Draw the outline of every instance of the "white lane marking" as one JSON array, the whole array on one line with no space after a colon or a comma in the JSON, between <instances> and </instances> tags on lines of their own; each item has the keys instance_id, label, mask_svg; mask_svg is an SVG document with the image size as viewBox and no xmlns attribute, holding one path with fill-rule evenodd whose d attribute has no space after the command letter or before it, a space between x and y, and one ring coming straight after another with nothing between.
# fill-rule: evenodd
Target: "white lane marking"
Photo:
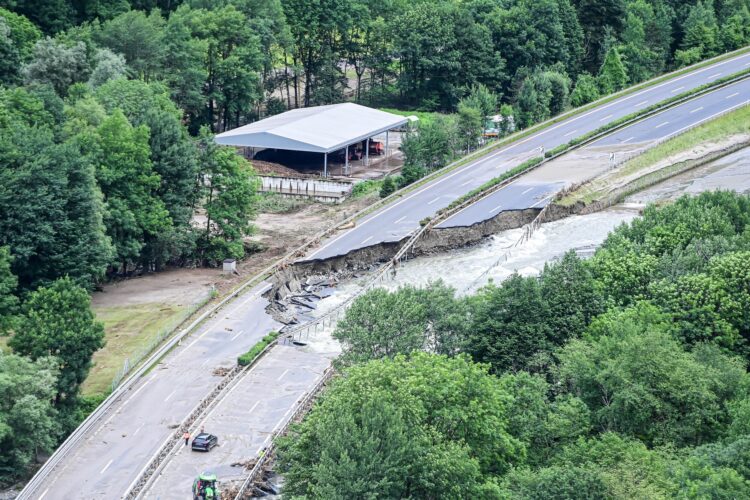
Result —
<instances>
[{"instance_id":1,"label":"white lane marking","mask_svg":"<svg viewBox=\"0 0 750 500\"><path fill-rule=\"evenodd\" d=\"M372 236L371 236L367 238L360 243L363 244L364 244L371 240L374 237Z\"/></svg>"},{"instance_id":2,"label":"white lane marking","mask_svg":"<svg viewBox=\"0 0 750 500\"><path fill-rule=\"evenodd\" d=\"M745 100L747 101L742 102L724 110L722 110L710 116L697 121L678 130L671 133L669 136L675 136L686 130L696 126L702 123L709 121L718 116L728 113L733 110L742 106L750 104L750 100Z\"/></svg>"},{"instance_id":3,"label":"white lane marking","mask_svg":"<svg viewBox=\"0 0 750 500\"><path fill-rule=\"evenodd\" d=\"M40 495L39 500L42 500L49 491L49 488L48 488Z\"/></svg>"},{"instance_id":4,"label":"white lane marking","mask_svg":"<svg viewBox=\"0 0 750 500\"><path fill-rule=\"evenodd\" d=\"M530 208L533 208L542 203L552 198L555 194L554 192L552 195L548 196L545 198L532 205Z\"/></svg>"},{"instance_id":5,"label":"white lane marking","mask_svg":"<svg viewBox=\"0 0 750 500\"><path fill-rule=\"evenodd\" d=\"M131 396L115 411L113 413L104 423L100 429L106 427L111 421L114 417L118 415L125 406L144 388L152 381L154 380L154 376L149 379L145 381Z\"/></svg>"},{"instance_id":6,"label":"white lane marking","mask_svg":"<svg viewBox=\"0 0 750 500\"><path fill-rule=\"evenodd\" d=\"M160 454L162 449L173 437L173 433L171 431L164 441L157 448L155 453L146 461L146 465L140 470L125 491L124 497L130 492L153 460ZM228 399L230 394L243 384L238 383L233 386L215 406L211 409L197 425L198 427L203 426L208 419L221 405L224 401ZM260 364L260 362L249 369L243 378L248 377ZM188 415L192 414L202 404L199 402ZM184 447L181 445L177 452Z\"/></svg>"},{"instance_id":7,"label":"white lane marking","mask_svg":"<svg viewBox=\"0 0 750 500\"><path fill-rule=\"evenodd\" d=\"M639 107L643 105L648 103L648 100L645 100L640 102L634 105L637 107Z\"/></svg>"},{"instance_id":8,"label":"white lane marking","mask_svg":"<svg viewBox=\"0 0 750 500\"><path fill-rule=\"evenodd\" d=\"M165 403L171 399L171 398L175 393L177 389L175 389L166 397L164 401Z\"/></svg>"},{"instance_id":9,"label":"white lane marking","mask_svg":"<svg viewBox=\"0 0 750 500\"><path fill-rule=\"evenodd\" d=\"M502 205L499 205L489 211L489 213L493 213L500 209L501 207L502 209Z\"/></svg>"},{"instance_id":10,"label":"white lane marking","mask_svg":"<svg viewBox=\"0 0 750 500\"><path fill-rule=\"evenodd\" d=\"M576 130L574 130L566 134L565 133L563 137L567 137L577 132L577 128Z\"/></svg>"},{"instance_id":11,"label":"white lane marking","mask_svg":"<svg viewBox=\"0 0 750 500\"><path fill-rule=\"evenodd\" d=\"M737 92L734 93L726 97L725 99L729 99L738 95L740 94Z\"/></svg>"},{"instance_id":12,"label":"white lane marking","mask_svg":"<svg viewBox=\"0 0 750 500\"><path fill-rule=\"evenodd\" d=\"M657 129L662 127L670 123L668 122L670 121L665 121L660 124L655 126L654 128Z\"/></svg>"},{"instance_id":13,"label":"white lane marking","mask_svg":"<svg viewBox=\"0 0 750 500\"><path fill-rule=\"evenodd\" d=\"M746 63L745 62L744 67L750 66L750 62Z\"/></svg>"},{"instance_id":14,"label":"white lane marking","mask_svg":"<svg viewBox=\"0 0 750 500\"><path fill-rule=\"evenodd\" d=\"M721 75L722 73L720 72L715 74L714 74L707 77L707 79L712 79L717 77Z\"/></svg>"},{"instance_id":15,"label":"white lane marking","mask_svg":"<svg viewBox=\"0 0 750 500\"><path fill-rule=\"evenodd\" d=\"M234 305L227 304L227 307L232 307L231 311L227 312L227 317L216 322L216 327L220 326L224 321L247 303L257 298L267 291L271 286L269 283L262 287L262 288L251 294L240 304ZM208 327L202 334L193 340L183 351L187 351L207 334L215 332L216 331Z\"/></svg>"},{"instance_id":16,"label":"white lane marking","mask_svg":"<svg viewBox=\"0 0 750 500\"><path fill-rule=\"evenodd\" d=\"M598 120L601 122L606 120L612 117L614 115L610 114Z\"/></svg>"},{"instance_id":17,"label":"white lane marking","mask_svg":"<svg viewBox=\"0 0 750 500\"><path fill-rule=\"evenodd\" d=\"M280 381L290 370L291 369L286 369L277 379L277 381Z\"/></svg>"},{"instance_id":18,"label":"white lane marking","mask_svg":"<svg viewBox=\"0 0 750 500\"><path fill-rule=\"evenodd\" d=\"M533 187L531 187L527 189L520 194L524 195L529 192L533 190Z\"/></svg>"},{"instance_id":19,"label":"white lane marking","mask_svg":"<svg viewBox=\"0 0 750 500\"><path fill-rule=\"evenodd\" d=\"M249 411L249 413L252 413L256 408L259 404L260 401L256 401L256 402L251 408Z\"/></svg>"},{"instance_id":20,"label":"white lane marking","mask_svg":"<svg viewBox=\"0 0 750 500\"><path fill-rule=\"evenodd\" d=\"M430 205L434 203L440 199L440 197L437 197L427 203L429 205Z\"/></svg>"},{"instance_id":21,"label":"white lane marking","mask_svg":"<svg viewBox=\"0 0 750 500\"><path fill-rule=\"evenodd\" d=\"M230 340L231 341L233 341L243 333L243 331L241 330L233 336Z\"/></svg>"},{"instance_id":22,"label":"white lane marking","mask_svg":"<svg viewBox=\"0 0 750 500\"><path fill-rule=\"evenodd\" d=\"M472 183L473 181L474 180L469 180L465 182L460 185L462 187Z\"/></svg>"},{"instance_id":23,"label":"white lane marking","mask_svg":"<svg viewBox=\"0 0 750 500\"><path fill-rule=\"evenodd\" d=\"M404 220L407 217L405 216L402 217L395 221L395 224L397 224Z\"/></svg>"},{"instance_id":24,"label":"white lane marking","mask_svg":"<svg viewBox=\"0 0 750 500\"><path fill-rule=\"evenodd\" d=\"M691 114L695 113L704 109L701 105L700 107L694 109L689 112Z\"/></svg>"},{"instance_id":25,"label":"white lane marking","mask_svg":"<svg viewBox=\"0 0 750 500\"><path fill-rule=\"evenodd\" d=\"M114 459L111 459L100 472L100 474L103 474L110 466L113 462Z\"/></svg>"},{"instance_id":26,"label":"white lane marking","mask_svg":"<svg viewBox=\"0 0 750 500\"><path fill-rule=\"evenodd\" d=\"M630 137L626 139L622 141L621 140L621 144L625 144L629 142L634 139L634 137Z\"/></svg>"},{"instance_id":27,"label":"white lane marking","mask_svg":"<svg viewBox=\"0 0 750 500\"><path fill-rule=\"evenodd\" d=\"M672 90L671 93L673 93L673 94L678 92L683 89L684 89L684 86L679 86L681 87L678 87Z\"/></svg>"},{"instance_id":28,"label":"white lane marking","mask_svg":"<svg viewBox=\"0 0 750 500\"><path fill-rule=\"evenodd\" d=\"M142 424L134 431L133 436L133 437L137 435L142 428L143 428L144 424Z\"/></svg>"},{"instance_id":29,"label":"white lane marking","mask_svg":"<svg viewBox=\"0 0 750 500\"><path fill-rule=\"evenodd\" d=\"M606 104L578 115L574 115L564 119L556 125L547 127L523 139L511 142L508 146L493 153L489 151L487 155L460 168L449 174L437 177L434 182L430 181L422 188L403 198L399 202L386 206L383 210L373 214L359 223L359 227L376 219L387 212L443 182L448 180L471 169L484 162L520 145L555 131L576 121L613 106L619 105L625 102L687 78L695 77L700 74L725 65L735 63L747 55L743 54L731 59L718 62L714 65L691 72L656 85L650 86L632 94L625 95ZM351 233L346 232L329 241L307 257L311 258ZM649 101L645 100L635 105L639 106ZM559 116L554 119L563 118Z\"/></svg>"}]
</instances>

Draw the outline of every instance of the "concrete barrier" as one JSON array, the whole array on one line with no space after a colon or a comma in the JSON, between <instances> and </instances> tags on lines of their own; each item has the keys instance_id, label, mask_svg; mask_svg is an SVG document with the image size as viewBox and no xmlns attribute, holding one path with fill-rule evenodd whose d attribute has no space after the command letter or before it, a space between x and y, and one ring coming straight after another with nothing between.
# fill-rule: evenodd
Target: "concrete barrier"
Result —
<instances>
[{"instance_id":1,"label":"concrete barrier","mask_svg":"<svg viewBox=\"0 0 750 500\"><path fill-rule=\"evenodd\" d=\"M261 186L260 190L264 192L273 192L288 196L297 196L310 198L325 202L341 202L351 191L353 186L353 182L329 180L327 179L303 178L274 176L259 176L261 182Z\"/></svg>"}]
</instances>

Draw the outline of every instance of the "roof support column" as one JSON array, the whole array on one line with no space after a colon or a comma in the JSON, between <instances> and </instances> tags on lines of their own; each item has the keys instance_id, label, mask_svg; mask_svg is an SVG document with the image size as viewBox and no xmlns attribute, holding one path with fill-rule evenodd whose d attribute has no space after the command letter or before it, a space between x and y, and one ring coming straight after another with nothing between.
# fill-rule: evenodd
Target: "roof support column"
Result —
<instances>
[{"instance_id":1,"label":"roof support column","mask_svg":"<svg viewBox=\"0 0 750 500\"><path fill-rule=\"evenodd\" d=\"M327 166L328 152L324 153L324 171L323 176L326 177L327 177Z\"/></svg>"},{"instance_id":2,"label":"roof support column","mask_svg":"<svg viewBox=\"0 0 750 500\"><path fill-rule=\"evenodd\" d=\"M385 163L386 167L388 166L389 158L389 130L386 130L386 135L385 154Z\"/></svg>"},{"instance_id":3,"label":"roof support column","mask_svg":"<svg viewBox=\"0 0 750 500\"><path fill-rule=\"evenodd\" d=\"M368 166L369 166L369 150L370 138L368 137L366 141L365 156L365 165Z\"/></svg>"},{"instance_id":4,"label":"roof support column","mask_svg":"<svg viewBox=\"0 0 750 500\"><path fill-rule=\"evenodd\" d=\"M349 173L349 145L347 145L345 151L345 166L344 171L347 176Z\"/></svg>"}]
</instances>

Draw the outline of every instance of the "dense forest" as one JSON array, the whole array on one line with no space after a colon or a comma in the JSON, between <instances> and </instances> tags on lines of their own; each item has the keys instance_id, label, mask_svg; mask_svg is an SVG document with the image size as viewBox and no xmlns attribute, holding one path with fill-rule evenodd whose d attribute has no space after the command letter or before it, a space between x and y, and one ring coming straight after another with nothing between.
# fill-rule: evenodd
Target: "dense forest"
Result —
<instances>
[{"instance_id":1,"label":"dense forest","mask_svg":"<svg viewBox=\"0 0 750 500\"><path fill-rule=\"evenodd\" d=\"M702 498L750 498L750 348L750 198L722 191L679 200L669 206L647 208L643 216L613 231L591 259L581 260L571 251L533 277L514 276L468 297L457 297L454 290L439 282L422 289L407 286L394 292L375 289L357 299L333 334L349 348L339 360L341 371L305 420L281 441L279 457L285 477L285 495L309 498Z\"/></svg>"},{"instance_id":2,"label":"dense forest","mask_svg":"<svg viewBox=\"0 0 750 500\"><path fill-rule=\"evenodd\" d=\"M176 265L213 265L227 257L243 258L257 202L257 184L251 165L232 150L215 146L211 134L290 108L351 100L370 105L455 113L425 124L404 142L407 164L400 178L383 182L384 195L476 145L486 115L503 114L503 135L653 76L750 43L750 0L423 0L0 0L0 335L8 336L13 354L0 353L0 483L24 474L36 451L50 451L95 404L79 398L79 388L90 367L92 354L104 344L104 332L91 313L89 292L109 278ZM489 354L475 359L491 362Z\"/></svg>"}]
</instances>

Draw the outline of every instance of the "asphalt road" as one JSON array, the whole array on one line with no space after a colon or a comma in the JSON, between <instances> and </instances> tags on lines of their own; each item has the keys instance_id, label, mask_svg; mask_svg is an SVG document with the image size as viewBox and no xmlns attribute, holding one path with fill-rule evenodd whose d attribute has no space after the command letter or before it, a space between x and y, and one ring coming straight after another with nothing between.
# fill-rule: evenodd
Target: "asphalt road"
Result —
<instances>
[{"instance_id":1,"label":"asphalt road","mask_svg":"<svg viewBox=\"0 0 750 500\"><path fill-rule=\"evenodd\" d=\"M590 144L589 148L602 148L609 145L620 147L630 144L639 144L639 146L668 138L693 125L708 120L718 114L741 105L750 99L750 78L702 96L675 107L666 110L611 134ZM469 226L490 218L505 210L512 210L545 206L557 192L567 185L565 175L561 172L558 182L536 183L529 183L522 177L516 181L462 210L437 226L440 228Z\"/></svg>"},{"instance_id":2,"label":"asphalt road","mask_svg":"<svg viewBox=\"0 0 750 500\"><path fill-rule=\"evenodd\" d=\"M245 351L269 331L280 326L265 313L266 300L260 296L269 285L263 284L244 294L203 325L117 401L99 425L42 484L32 499L114 499L124 494L143 468L172 433L174 429L220 381L213 369L234 366L237 355ZM398 240L418 227L418 222L459 196L531 156L541 145L548 149L633 111L699 85L750 66L750 55L744 55L639 92L567 120L487 156L434 181L395 203L369 216L350 231L332 239L309 257L320 259L384 241ZM231 474L226 464L236 457L246 458L257 450L256 446L291 410L300 393L313 386L326 357L321 355L306 357L303 350L293 351L275 347L271 355L233 391L231 398L219 405L206 422L206 430L221 429L222 447L204 455L183 452L165 469L152 491L161 498L187 498L193 474L207 467ZM542 204L548 192L557 188L555 182L547 184L512 185L495 205L478 209L482 216L498 205L497 211L522 207L525 201ZM747 100L750 90L744 85L733 98L728 94L702 105L708 114L729 106L738 95ZM654 137L680 125L665 115L661 126L652 125L631 133ZM227 408L250 405L261 400L257 407L247 407L247 421ZM688 114L687 120L696 121L704 109ZM289 363L290 372L275 375L284 363Z\"/></svg>"},{"instance_id":3,"label":"asphalt road","mask_svg":"<svg viewBox=\"0 0 750 500\"><path fill-rule=\"evenodd\" d=\"M525 159L538 155L541 147L549 150L574 138L596 129L607 123L679 94L750 67L750 53L715 64L621 98L579 115L573 116L544 130L491 153L427 184L393 204L387 206L359 221L355 228L328 240L316 251L302 260L320 260L343 255L353 250L385 242L399 241L419 227L419 221L431 215L465 193L519 164ZM665 132L680 125L675 122L663 126ZM539 200L529 197L532 204ZM706 110L717 111L705 106Z\"/></svg>"},{"instance_id":4,"label":"asphalt road","mask_svg":"<svg viewBox=\"0 0 750 500\"><path fill-rule=\"evenodd\" d=\"M233 465L257 456L262 449L268 445L272 434L289 420L302 399L312 386L316 384L339 351L317 352L309 346L300 347L288 344L277 346L256 364L251 370L206 417L198 426L205 425L205 431L217 435L220 444L209 452L192 452L188 446L181 446L144 495L145 498L161 500L174 499L184 499L195 477L205 471L214 472L221 481L244 479L246 472L243 467Z\"/></svg>"},{"instance_id":5,"label":"asphalt road","mask_svg":"<svg viewBox=\"0 0 750 500\"><path fill-rule=\"evenodd\" d=\"M174 431L173 427L181 422L193 409L220 381L220 377L212 373L218 367L230 368L236 364L236 356L247 350L269 331L281 326L265 313L267 301L259 295L268 289L269 284L262 284L242 296L189 337L115 404L110 414L104 417L101 425L65 459L64 465L45 481L34 498L41 500L74 499L115 499L124 494L144 466Z\"/></svg>"}]
</instances>

